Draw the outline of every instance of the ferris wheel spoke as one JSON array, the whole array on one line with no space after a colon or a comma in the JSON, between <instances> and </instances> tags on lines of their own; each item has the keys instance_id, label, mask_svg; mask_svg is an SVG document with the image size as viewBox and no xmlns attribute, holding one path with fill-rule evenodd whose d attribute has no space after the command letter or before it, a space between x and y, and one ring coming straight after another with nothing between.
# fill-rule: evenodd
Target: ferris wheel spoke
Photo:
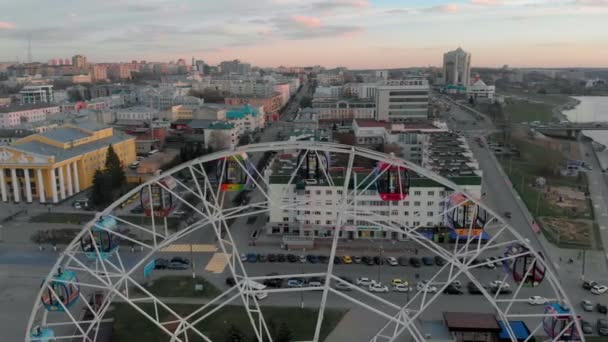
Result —
<instances>
[{"instance_id":1,"label":"ferris wheel spoke","mask_svg":"<svg viewBox=\"0 0 608 342\"><path fill-rule=\"evenodd\" d=\"M122 218L118 216L111 214L106 215L112 218L121 223L128 225L129 227L134 228L140 231L150 235L154 239L158 238L161 239L166 239L167 236L145 227L134 223L128 220ZM139 245L146 248L153 249L154 246L138 240L117 232L112 233L116 235L135 244Z\"/></svg>"}]
</instances>

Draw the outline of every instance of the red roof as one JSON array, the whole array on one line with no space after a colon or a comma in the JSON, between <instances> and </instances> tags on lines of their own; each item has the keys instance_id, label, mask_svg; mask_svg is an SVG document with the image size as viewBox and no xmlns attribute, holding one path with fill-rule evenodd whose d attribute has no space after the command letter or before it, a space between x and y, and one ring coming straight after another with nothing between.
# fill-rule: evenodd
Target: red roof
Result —
<instances>
[{"instance_id":1,"label":"red roof","mask_svg":"<svg viewBox=\"0 0 608 342\"><path fill-rule=\"evenodd\" d=\"M390 128L391 123L384 121L378 121L371 119L355 119L356 122L359 127L379 127Z\"/></svg>"}]
</instances>

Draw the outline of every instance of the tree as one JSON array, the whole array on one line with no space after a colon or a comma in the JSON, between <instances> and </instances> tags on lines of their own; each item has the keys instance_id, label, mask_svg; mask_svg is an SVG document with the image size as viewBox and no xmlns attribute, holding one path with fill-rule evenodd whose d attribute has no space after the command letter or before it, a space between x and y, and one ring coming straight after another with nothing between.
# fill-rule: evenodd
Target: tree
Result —
<instances>
[{"instance_id":1,"label":"tree","mask_svg":"<svg viewBox=\"0 0 608 342\"><path fill-rule=\"evenodd\" d=\"M118 188L126 183L126 178L125 173L122 167L121 162L118 156L114 150L112 145L109 145L106 155L105 168L105 172L110 176L112 188Z\"/></svg>"},{"instance_id":2,"label":"tree","mask_svg":"<svg viewBox=\"0 0 608 342\"><path fill-rule=\"evenodd\" d=\"M275 339L276 342L289 342L293 341L293 334L291 330L284 321L280 326Z\"/></svg>"},{"instance_id":3,"label":"tree","mask_svg":"<svg viewBox=\"0 0 608 342\"><path fill-rule=\"evenodd\" d=\"M95 206L102 206L111 202L112 198L112 182L111 178L108 173L101 170L97 169L94 174L93 180L92 195L91 199Z\"/></svg>"},{"instance_id":4,"label":"tree","mask_svg":"<svg viewBox=\"0 0 608 342\"><path fill-rule=\"evenodd\" d=\"M227 331L226 334L225 341L228 342L244 342L247 340L246 339L242 331L237 328L236 326L232 325L231 325Z\"/></svg>"},{"instance_id":5,"label":"tree","mask_svg":"<svg viewBox=\"0 0 608 342\"><path fill-rule=\"evenodd\" d=\"M208 145L216 151L225 149L229 147L230 143L228 137L223 133L218 130L213 130L210 134L208 142Z\"/></svg>"},{"instance_id":6,"label":"tree","mask_svg":"<svg viewBox=\"0 0 608 342\"><path fill-rule=\"evenodd\" d=\"M239 139L239 146L247 145L251 142L251 138L250 138L249 134L243 134Z\"/></svg>"},{"instance_id":7,"label":"tree","mask_svg":"<svg viewBox=\"0 0 608 342\"><path fill-rule=\"evenodd\" d=\"M301 108L305 108L312 107L312 100L311 98L307 96L303 96L300 100L300 104L299 102Z\"/></svg>"}]
</instances>

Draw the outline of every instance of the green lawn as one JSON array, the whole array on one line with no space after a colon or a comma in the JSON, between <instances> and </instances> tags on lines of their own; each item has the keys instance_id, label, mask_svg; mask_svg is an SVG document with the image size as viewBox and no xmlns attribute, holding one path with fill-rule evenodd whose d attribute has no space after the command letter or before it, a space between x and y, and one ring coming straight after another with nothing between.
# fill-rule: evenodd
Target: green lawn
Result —
<instances>
[{"instance_id":1,"label":"green lawn","mask_svg":"<svg viewBox=\"0 0 608 342\"><path fill-rule=\"evenodd\" d=\"M214 298L222 292L217 287L206 280L202 278L198 277L194 279L190 276L165 276L153 281L152 285L145 288L158 297L185 297ZM203 284L203 291L195 291L195 284Z\"/></svg>"},{"instance_id":2,"label":"green lawn","mask_svg":"<svg viewBox=\"0 0 608 342\"><path fill-rule=\"evenodd\" d=\"M505 90L500 90L499 88L498 92L502 95L509 96L509 95L526 98L534 101L538 101L557 106L566 104L572 100L570 96L563 94L540 94L536 92L530 92L518 91L513 89Z\"/></svg>"},{"instance_id":3,"label":"green lawn","mask_svg":"<svg viewBox=\"0 0 608 342\"><path fill-rule=\"evenodd\" d=\"M114 308L114 332L113 341L122 342L152 342L169 341L167 335L128 304L124 303L115 303ZM293 334L293 340L312 340L317 317L317 310L291 307L261 307L262 311L271 331L276 331L283 323L287 324ZM253 341L253 333L248 316L241 306L225 306L195 326L213 341L225 341L227 331L233 324L249 338L245 341ZM326 309L324 317L324 323L321 330L320 340L324 340L340 321L347 310L343 309ZM199 306L193 305L180 304L171 306L178 314L184 316L196 310ZM154 310L152 304L142 304L141 308L153 316ZM170 314L164 311L158 312L162 320L170 320ZM190 340L201 340L194 334L190 334Z\"/></svg>"},{"instance_id":4,"label":"green lawn","mask_svg":"<svg viewBox=\"0 0 608 342\"><path fill-rule=\"evenodd\" d=\"M552 109L553 105L545 103L538 103L521 100L507 99L504 106L504 112L511 122L516 123L538 121L543 121L547 122L552 120L553 114Z\"/></svg>"}]
</instances>

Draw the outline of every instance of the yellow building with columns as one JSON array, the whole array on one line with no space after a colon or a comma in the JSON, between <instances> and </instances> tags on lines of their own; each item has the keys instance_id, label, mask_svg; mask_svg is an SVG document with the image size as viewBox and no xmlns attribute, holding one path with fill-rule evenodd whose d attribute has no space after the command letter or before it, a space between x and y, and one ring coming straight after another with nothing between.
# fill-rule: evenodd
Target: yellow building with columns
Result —
<instances>
[{"instance_id":1,"label":"yellow building with columns","mask_svg":"<svg viewBox=\"0 0 608 342\"><path fill-rule=\"evenodd\" d=\"M42 203L57 203L70 197L79 192L92 186L94 171L104 167L108 146L112 145L124 167L136 160L135 137L116 131L112 128L94 123L67 124L58 128L25 137L8 146L0 146L0 195L3 202L25 202L30 203L36 200Z\"/></svg>"}]
</instances>

